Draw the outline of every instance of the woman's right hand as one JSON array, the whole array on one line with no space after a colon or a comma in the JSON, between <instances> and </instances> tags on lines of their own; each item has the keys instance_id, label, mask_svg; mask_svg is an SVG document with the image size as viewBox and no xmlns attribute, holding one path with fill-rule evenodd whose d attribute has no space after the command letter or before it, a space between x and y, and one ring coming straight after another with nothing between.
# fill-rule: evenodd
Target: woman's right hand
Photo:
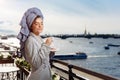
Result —
<instances>
[{"instance_id":1,"label":"woman's right hand","mask_svg":"<svg viewBox=\"0 0 120 80\"><path fill-rule=\"evenodd\" d=\"M49 46L50 46L53 41L51 37L47 37L49 38L46 38L45 44Z\"/></svg>"}]
</instances>

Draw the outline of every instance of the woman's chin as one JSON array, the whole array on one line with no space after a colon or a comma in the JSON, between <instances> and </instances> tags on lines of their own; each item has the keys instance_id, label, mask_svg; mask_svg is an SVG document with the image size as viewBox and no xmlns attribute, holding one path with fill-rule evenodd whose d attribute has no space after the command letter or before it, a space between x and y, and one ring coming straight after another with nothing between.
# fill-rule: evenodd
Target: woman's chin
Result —
<instances>
[{"instance_id":1,"label":"woman's chin","mask_svg":"<svg viewBox=\"0 0 120 80\"><path fill-rule=\"evenodd\" d=\"M39 33L42 33L44 31L39 31Z\"/></svg>"}]
</instances>

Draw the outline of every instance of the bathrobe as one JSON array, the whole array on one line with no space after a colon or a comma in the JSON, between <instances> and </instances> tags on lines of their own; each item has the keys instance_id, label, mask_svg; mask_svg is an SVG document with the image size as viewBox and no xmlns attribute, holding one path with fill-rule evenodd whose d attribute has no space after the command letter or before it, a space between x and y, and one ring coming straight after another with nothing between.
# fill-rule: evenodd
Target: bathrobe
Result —
<instances>
[{"instance_id":1,"label":"bathrobe","mask_svg":"<svg viewBox=\"0 0 120 80\"><path fill-rule=\"evenodd\" d=\"M52 80L50 67L49 60L50 47L45 44L40 36L36 36L35 34L31 32L25 43L25 51L26 59L30 64L32 68L32 69L28 77L28 80Z\"/></svg>"}]
</instances>

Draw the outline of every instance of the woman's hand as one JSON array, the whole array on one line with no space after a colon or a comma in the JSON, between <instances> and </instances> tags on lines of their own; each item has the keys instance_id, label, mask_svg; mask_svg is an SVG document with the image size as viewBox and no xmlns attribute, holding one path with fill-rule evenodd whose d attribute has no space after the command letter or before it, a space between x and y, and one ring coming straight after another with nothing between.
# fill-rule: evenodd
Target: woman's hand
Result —
<instances>
[{"instance_id":1,"label":"woman's hand","mask_svg":"<svg viewBox=\"0 0 120 80\"><path fill-rule=\"evenodd\" d=\"M46 38L45 44L49 46L50 46L53 41L51 37L47 37L49 38Z\"/></svg>"}]
</instances>

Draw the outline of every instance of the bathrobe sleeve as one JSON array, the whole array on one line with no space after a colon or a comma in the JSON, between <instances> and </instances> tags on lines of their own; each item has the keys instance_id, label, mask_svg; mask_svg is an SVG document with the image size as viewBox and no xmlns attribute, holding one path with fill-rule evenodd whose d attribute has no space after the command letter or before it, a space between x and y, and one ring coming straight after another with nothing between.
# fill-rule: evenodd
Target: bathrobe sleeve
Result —
<instances>
[{"instance_id":1,"label":"bathrobe sleeve","mask_svg":"<svg viewBox=\"0 0 120 80\"><path fill-rule=\"evenodd\" d=\"M50 47L43 43L38 42L40 43L36 42L37 41L33 38L29 38L26 42L25 47L25 53L26 51L25 55L26 53L26 58L27 60L35 70L38 69L41 64L42 64L42 60L43 58L47 58L48 61L49 59Z\"/></svg>"},{"instance_id":2,"label":"bathrobe sleeve","mask_svg":"<svg viewBox=\"0 0 120 80\"><path fill-rule=\"evenodd\" d=\"M47 59L48 57L49 59L50 50L51 48L44 43L42 43L41 46L40 50L42 54L43 53Z\"/></svg>"},{"instance_id":3,"label":"bathrobe sleeve","mask_svg":"<svg viewBox=\"0 0 120 80\"><path fill-rule=\"evenodd\" d=\"M38 54L38 48L34 39L31 38L27 40L25 46L25 52L27 61L31 64L31 66L35 68L36 70L39 66L40 64L41 66L41 58Z\"/></svg>"},{"instance_id":4,"label":"bathrobe sleeve","mask_svg":"<svg viewBox=\"0 0 120 80\"><path fill-rule=\"evenodd\" d=\"M49 62L48 59L49 61L49 53L50 47L49 47L39 40L36 40L36 38L33 38L31 35L27 40L25 45L26 59L30 64L32 68L31 74L29 75L28 80L53 80L51 78L51 74Z\"/></svg>"}]
</instances>

